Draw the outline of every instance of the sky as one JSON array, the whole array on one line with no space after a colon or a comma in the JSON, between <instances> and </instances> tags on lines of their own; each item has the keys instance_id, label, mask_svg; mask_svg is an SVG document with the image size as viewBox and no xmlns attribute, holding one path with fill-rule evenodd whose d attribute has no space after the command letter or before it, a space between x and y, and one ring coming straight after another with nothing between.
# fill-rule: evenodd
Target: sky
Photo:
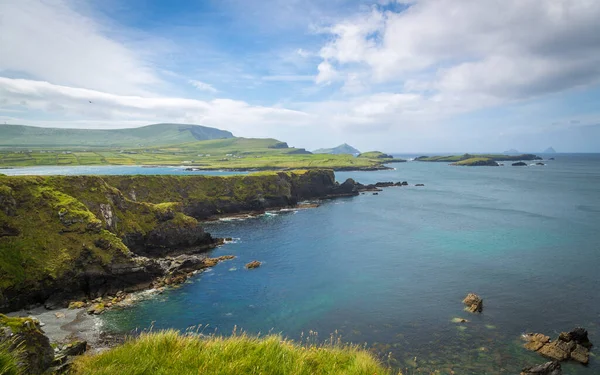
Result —
<instances>
[{"instance_id":1,"label":"sky","mask_svg":"<svg viewBox=\"0 0 600 375\"><path fill-rule=\"evenodd\" d=\"M211 0L0 0L0 123L77 128L125 128L163 122L197 124L225 129L244 137L273 137L308 150L348 143L363 151L376 149L391 152L499 152L510 149L539 153L551 145L559 152L600 152L600 0Z\"/></svg>"}]
</instances>

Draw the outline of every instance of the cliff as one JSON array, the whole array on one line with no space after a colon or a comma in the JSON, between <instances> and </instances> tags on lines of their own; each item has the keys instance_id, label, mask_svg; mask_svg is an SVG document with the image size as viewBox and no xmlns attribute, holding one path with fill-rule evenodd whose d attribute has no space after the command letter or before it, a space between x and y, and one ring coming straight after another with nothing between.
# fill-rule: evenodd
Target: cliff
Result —
<instances>
[{"instance_id":1,"label":"cliff","mask_svg":"<svg viewBox=\"0 0 600 375\"><path fill-rule=\"evenodd\" d=\"M294 172L264 173L242 176L80 176L16 177L0 176L0 311L13 310L36 303L61 303L68 299L89 298L115 293L120 290L131 291L148 287L157 278L165 275L165 270L157 259L166 255L203 253L220 242L204 231L198 221L218 215L292 206L301 200L357 194L355 186L337 184L330 169Z\"/></svg>"}]
</instances>

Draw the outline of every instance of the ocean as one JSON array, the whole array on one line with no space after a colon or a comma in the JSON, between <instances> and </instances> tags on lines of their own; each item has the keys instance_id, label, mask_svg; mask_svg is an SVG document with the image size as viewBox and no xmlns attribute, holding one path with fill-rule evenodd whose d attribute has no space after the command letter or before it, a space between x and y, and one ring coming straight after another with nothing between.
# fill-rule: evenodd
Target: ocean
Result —
<instances>
[{"instance_id":1,"label":"ocean","mask_svg":"<svg viewBox=\"0 0 600 375\"><path fill-rule=\"evenodd\" d=\"M523 367L547 362L544 358L523 348L522 333L539 332L554 337L579 325L588 329L591 341L600 345L600 154L557 154L544 166L510 167L455 167L442 163L410 162L390 165L396 170L369 172L336 172L339 182L351 177L365 184L380 181L408 181L411 186L387 188L377 195L367 193L356 197L325 201L319 208L270 213L256 218L208 223L205 229L217 237L231 237L235 240L211 252L214 256L232 254L238 258L223 262L178 287L123 311L112 311L102 315L106 329L127 333L133 330L198 327L204 333L230 334L236 328L253 334L280 333L295 340L328 340L331 335L372 349L384 362L403 370L404 374L496 374L517 374ZM573 363L563 364L564 374L600 374L599 351L595 346L589 367ZM484 313L476 315L465 312L461 300L471 291L484 298ZM264 263L256 270L246 270L243 265L255 259ZM468 323L453 323L454 318L466 318Z\"/></svg>"}]
</instances>

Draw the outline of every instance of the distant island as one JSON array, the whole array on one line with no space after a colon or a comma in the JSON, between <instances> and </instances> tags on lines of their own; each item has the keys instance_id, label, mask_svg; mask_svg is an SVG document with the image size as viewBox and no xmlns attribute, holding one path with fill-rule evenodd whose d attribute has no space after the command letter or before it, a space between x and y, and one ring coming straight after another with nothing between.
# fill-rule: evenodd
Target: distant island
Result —
<instances>
[{"instance_id":1,"label":"distant island","mask_svg":"<svg viewBox=\"0 0 600 375\"><path fill-rule=\"evenodd\" d=\"M545 149L543 153L547 154L552 153L552 154L557 152L555 150L553 147L550 147L546 149L546 151Z\"/></svg>"},{"instance_id":2,"label":"distant island","mask_svg":"<svg viewBox=\"0 0 600 375\"><path fill-rule=\"evenodd\" d=\"M345 154L356 155L360 154L359 150L351 146L346 143L343 144L333 148L324 148L318 149L313 151L314 154L332 154L336 155L341 154Z\"/></svg>"},{"instance_id":3,"label":"distant island","mask_svg":"<svg viewBox=\"0 0 600 375\"><path fill-rule=\"evenodd\" d=\"M503 154L519 154L519 151L513 148L512 148L508 150L503 152Z\"/></svg>"},{"instance_id":4,"label":"distant island","mask_svg":"<svg viewBox=\"0 0 600 375\"><path fill-rule=\"evenodd\" d=\"M542 158L536 155L532 154L509 155L501 154L467 154L469 153L461 155L441 156L421 156L415 159L415 161L428 162L445 162L460 166L499 166L498 161L511 161L534 160L542 160Z\"/></svg>"},{"instance_id":5,"label":"distant island","mask_svg":"<svg viewBox=\"0 0 600 375\"><path fill-rule=\"evenodd\" d=\"M110 165L182 166L193 170L232 170L249 171L327 168L337 170L372 170L387 169L385 163L402 161L380 152L365 153L360 157L348 154L314 154L302 148L289 147L286 142L270 138L246 138L236 137L228 131L198 125L180 124L156 124L138 128L106 130L46 128L18 125L0 125L0 167Z\"/></svg>"}]
</instances>

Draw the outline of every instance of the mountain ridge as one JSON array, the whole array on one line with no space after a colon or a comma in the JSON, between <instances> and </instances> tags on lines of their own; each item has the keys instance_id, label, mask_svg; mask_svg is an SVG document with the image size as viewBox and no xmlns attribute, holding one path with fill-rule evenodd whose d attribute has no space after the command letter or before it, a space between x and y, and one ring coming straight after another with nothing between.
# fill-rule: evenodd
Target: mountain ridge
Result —
<instances>
[{"instance_id":1,"label":"mountain ridge","mask_svg":"<svg viewBox=\"0 0 600 375\"><path fill-rule=\"evenodd\" d=\"M72 147L79 148L84 147L88 148L101 147L133 147L166 145L190 142L202 140L225 139L234 137L231 132L215 128L198 125L188 124L158 123L135 128L109 129L90 129L50 128L22 125L0 125L0 147Z\"/></svg>"}]
</instances>

